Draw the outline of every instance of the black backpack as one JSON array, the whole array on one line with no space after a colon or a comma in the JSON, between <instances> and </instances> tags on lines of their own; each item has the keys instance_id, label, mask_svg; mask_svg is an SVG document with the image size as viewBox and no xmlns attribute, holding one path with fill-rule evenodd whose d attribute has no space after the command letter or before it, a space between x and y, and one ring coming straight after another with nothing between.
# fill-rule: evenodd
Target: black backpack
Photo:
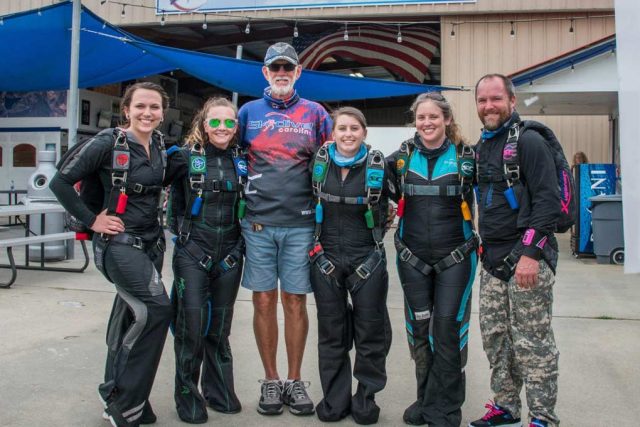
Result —
<instances>
[{"instance_id":1,"label":"black backpack","mask_svg":"<svg viewBox=\"0 0 640 427\"><path fill-rule=\"evenodd\" d=\"M520 169L517 151L517 145L520 135L529 130L535 131L542 136L554 159L560 202L560 215L556 223L556 232L563 233L569 230L576 223L577 213L575 187L574 179L560 143L552 130L542 123L531 120L525 120L514 124L510 127L508 137L503 149L503 159L505 178L510 187L520 182Z\"/></svg>"},{"instance_id":2,"label":"black backpack","mask_svg":"<svg viewBox=\"0 0 640 427\"><path fill-rule=\"evenodd\" d=\"M59 171L64 169L78 151L83 149L91 140L104 135L110 135L113 140L111 181L121 190L128 191L134 186L145 187L138 184L126 182L129 168L129 150L126 133L123 129L117 127L112 129L105 129L92 138L74 145L62 156L56 167ZM90 211L97 215L102 211L105 197L105 191L97 171L79 181L79 194L80 198ZM70 230L80 234L77 239L90 239L93 233L88 226L73 216L67 213L65 217L66 226ZM163 137L160 132L154 131L154 136L157 136L162 151L163 165L166 169L166 154ZM109 211L115 211L116 205L110 196Z\"/></svg>"},{"instance_id":3,"label":"black backpack","mask_svg":"<svg viewBox=\"0 0 640 427\"><path fill-rule=\"evenodd\" d=\"M80 198L93 214L99 214L102 209L105 193L98 173L96 172L86 177L78 183L78 190ZM106 129L102 131L95 136L72 146L61 158L56 167L57 170L63 170L69 162L74 156L79 151L95 138L107 134L112 134L114 141L119 138L121 132L126 140L126 134L119 128L113 129ZM69 230L78 233L85 233L90 236L92 232L89 227L73 216L67 213L65 217L66 226Z\"/></svg>"}]
</instances>

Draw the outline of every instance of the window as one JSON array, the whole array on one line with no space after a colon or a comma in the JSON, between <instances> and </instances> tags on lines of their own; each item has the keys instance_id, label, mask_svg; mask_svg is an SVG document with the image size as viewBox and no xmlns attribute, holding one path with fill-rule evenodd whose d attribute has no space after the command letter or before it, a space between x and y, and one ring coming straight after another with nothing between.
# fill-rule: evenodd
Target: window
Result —
<instances>
[{"instance_id":1,"label":"window","mask_svg":"<svg viewBox=\"0 0 640 427\"><path fill-rule=\"evenodd\" d=\"M14 147L13 152L13 167L36 167L36 149L33 145L27 144L19 144Z\"/></svg>"}]
</instances>

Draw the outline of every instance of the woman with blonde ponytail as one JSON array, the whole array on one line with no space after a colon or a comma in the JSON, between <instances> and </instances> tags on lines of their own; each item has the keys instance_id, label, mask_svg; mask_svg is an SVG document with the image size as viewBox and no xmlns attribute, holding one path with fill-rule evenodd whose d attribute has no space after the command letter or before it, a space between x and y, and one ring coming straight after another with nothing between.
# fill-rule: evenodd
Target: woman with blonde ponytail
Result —
<instances>
[{"instance_id":1,"label":"woman with blonde ponytail","mask_svg":"<svg viewBox=\"0 0 640 427\"><path fill-rule=\"evenodd\" d=\"M471 215L473 199L472 183L475 163L473 150L465 144L459 128L455 122L450 104L440 93L426 93L418 96L411 108L415 118L416 133L412 138L402 143L399 150L388 159L395 178L399 225L394 240L398 254L397 262L399 275L405 296L405 309L408 339L411 355L415 362L417 385L417 400L404 411L404 422L411 425L459 426L461 422L461 407L465 398L465 379L464 368L466 363L471 291L477 260L476 251L478 244Z\"/></svg>"}]
</instances>

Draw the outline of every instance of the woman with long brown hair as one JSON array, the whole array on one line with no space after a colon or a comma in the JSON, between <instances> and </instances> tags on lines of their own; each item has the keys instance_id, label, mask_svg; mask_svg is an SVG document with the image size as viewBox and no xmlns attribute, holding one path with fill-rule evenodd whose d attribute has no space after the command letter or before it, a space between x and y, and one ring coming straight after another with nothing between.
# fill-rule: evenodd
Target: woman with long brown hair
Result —
<instances>
[{"instance_id":1,"label":"woman with long brown hair","mask_svg":"<svg viewBox=\"0 0 640 427\"><path fill-rule=\"evenodd\" d=\"M105 406L104 416L115 426L136 426L157 421L148 401L173 311L161 278L165 242L157 211L163 183L163 176L167 159L162 136L156 129L161 123L170 99L162 87L152 82L139 82L128 87L121 101L124 122L120 128L106 129L68 154L59 165L59 171L49 185L60 202L75 218L93 231L94 260L97 267L114 286L117 291L107 329L108 350L104 381L99 387L99 395ZM97 212L93 211L92 201L77 195L73 185L79 181L91 181L93 188L87 188L96 196Z\"/></svg>"},{"instance_id":2,"label":"woman with long brown hair","mask_svg":"<svg viewBox=\"0 0 640 427\"><path fill-rule=\"evenodd\" d=\"M417 399L404 413L404 422L413 425L460 426L461 408L465 398L465 373L470 307L471 286L475 277L477 238L473 230L471 211L473 196L471 185L474 175L474 154L470 147L464 144L449 103L439 92L419 95L410 109L414 113L416 133L414 137L402 143L400 149L390 157L397 188L399 226L394 240L398 254L398 270L405 297L406 326L411 355L415 362L417 385Z\"/></svg>"}]
</instances>

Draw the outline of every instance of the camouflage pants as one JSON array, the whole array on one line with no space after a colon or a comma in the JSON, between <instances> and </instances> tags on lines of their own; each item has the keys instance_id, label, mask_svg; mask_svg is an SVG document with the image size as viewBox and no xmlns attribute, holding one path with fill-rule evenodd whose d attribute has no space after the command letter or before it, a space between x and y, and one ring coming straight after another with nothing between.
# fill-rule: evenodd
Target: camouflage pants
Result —
<instances>
[{"instance_id":1,"label":"camouflage pants","mask_svg":"<svg viewBox=\"0 0 640 427\"><path fill-rule=\"evenodd\" d=\"M513 276L508 282L497 279L483 268L480 280L480 323L483 345L491 366L491 386L496 404L510 411L514 416L519 417L521 410L520 392L524 382L529 410L529 417L534 417L548 422L549 426L556 426L560 423L554 411L557 395L558 359L559 355L551 326L553 294L554 274L544 261L540 261L539 283L532 289L522 289L518 287Z\"/></svg>"}]
</instances>

